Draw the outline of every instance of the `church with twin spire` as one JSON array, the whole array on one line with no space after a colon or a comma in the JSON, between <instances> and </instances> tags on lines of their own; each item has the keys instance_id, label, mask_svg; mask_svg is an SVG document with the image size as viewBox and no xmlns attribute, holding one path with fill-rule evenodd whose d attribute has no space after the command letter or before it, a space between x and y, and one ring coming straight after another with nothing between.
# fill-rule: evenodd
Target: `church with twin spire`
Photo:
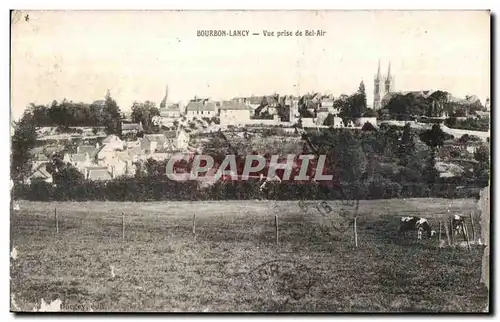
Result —
<instances>
[{"instance_id":1,"label":"church with twin spire","mask_svg":"<svg viewBox=\"0 0 500 322\"><path fill-rule=\"evenodd\" d=\"M378 65L378 69L374 79L374 93L373 110L377 110L383 107L382 103L384 96L394 91L394 78L391 74L391 65L389 61L387 76L382 76L381 74L380 59Z\"/></svg>"}]
</instances>

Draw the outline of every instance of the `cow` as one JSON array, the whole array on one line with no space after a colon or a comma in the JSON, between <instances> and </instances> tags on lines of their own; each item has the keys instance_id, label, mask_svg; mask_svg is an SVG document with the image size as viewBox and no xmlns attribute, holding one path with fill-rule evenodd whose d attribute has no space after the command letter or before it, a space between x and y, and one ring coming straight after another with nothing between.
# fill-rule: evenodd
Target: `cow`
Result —
<instances>
[{"instance_id":1,"label":"cow","mask_svg":"<svg viewBox=\"0 0 500 322\"><path fill-rule=\"evenodd\" d=\"M464 222L464 217L461 215L456 214L453 216L452 223L452 228L455 235L457 235L462 232L464 231L465 221Z\"/></svg>"},{"instance_id":2,"label":"cow","mask_svg":"<svg viewBox=\"0 0 500 322\"><path fill-rule=\"evenodd\" d=\"M399 231L398 232L398 236L401 236L402 233L405 238L407 231L417 231L417 239L420 240L422 239L422 233L425 232L428 238L430 238L435 235L435 231L431 229L430 225L427 219L419 217L402 217L400 223Z\"/></svg>"}]
</instances>

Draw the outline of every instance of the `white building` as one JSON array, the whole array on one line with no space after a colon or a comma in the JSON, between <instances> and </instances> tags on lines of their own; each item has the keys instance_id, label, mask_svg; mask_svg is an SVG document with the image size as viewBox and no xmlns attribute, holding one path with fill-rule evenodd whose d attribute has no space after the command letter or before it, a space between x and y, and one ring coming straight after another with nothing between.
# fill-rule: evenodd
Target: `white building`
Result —
<instances>
[{"instance_id":1,"label":"white building","mask_svg":"<svg viewBox=\"0 0 500 322\"><path fill-rule=\"evenodd\" d=\"M211 118L217 116L217 112L216 108L215 103L210 101L207 99L200 100L196 99L189 102L186 107L186 116L189 121L195 118L201 119L205 117Z\"/></svg>"},{"instance_id":2,"label":"white building","mask_svg":"<svg viewBox=\"0 0 500 322\"><path fill-rule=\"evenodd\" d=\"M69 163L76 168L81 172L83 172L86 167L91 166L92 162L90 157L88 153L77 153L75 154L65 154L63 158L63 162Z\"/></svg>"},{"instance_id":3,"label":"white building","mask_svg":"<svg viewBox=\"0 0 500 322\"><path fill-rule=\"evenodd\" d=\"M124 147L124 142L117 136L113 134L107 136L101 143L109 148L116 150L122 150Z\"/></svg>"},{"instance_id":4,"label":"white building","mask_svg":"<svg viewBox=\"0 0 500 322\"><path fill-rule=\"evenodd\" d=\"M226 126L230 125L239 126L248 124L250 120L251 112L251 107L248 105L240 101L227 101L222 104L220 111L220 122L221 126Z\"/></svg>"},{"instance_id":5,"label":"white building","mask_svg":"<svg viewBox=\"0 0 500 322\"><path fill-rule=\"evenodd\" d=\"M187 150L189 143L190 138L188 133L187 133L182 129L175 131L166 131L160 134L145 134L141 142L141 149L145 151L146 154L151 154L156 152L173 151L183 151Z\"/></svg>"}]
</instances>

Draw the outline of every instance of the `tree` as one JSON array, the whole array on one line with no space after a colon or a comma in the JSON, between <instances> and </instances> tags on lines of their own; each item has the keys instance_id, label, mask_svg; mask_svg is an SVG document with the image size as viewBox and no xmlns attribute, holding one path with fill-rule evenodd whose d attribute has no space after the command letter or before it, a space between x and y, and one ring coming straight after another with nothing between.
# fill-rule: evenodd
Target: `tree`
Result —
<instances>
[{"instance_id":1,"label":"tree","mask_svg":"<svg viewBox=\"0 0 500 322\"><path fill-rule=\"evenodd\" d=\"M334 124L334 117L330 112L325 119L323 123L323 125L328 126L333 126Z\"/></svg>"},{"instance_id":2,"label":"tree","mask_svg":"<svg viewBox=\"0 0 500 322\"><path fill-rule=\"evenodd\" d=\"M153 118L160 115L159 109L156 107L154 102L146 101L142 103L134 102L132 108L131 118L133 122L138 123L142 123L143 129L145 133L153 133L157 132L158 128L160 128L153 123Z\"/></svg>"},{"instance_id":3,"label":"tree","mask_svg":"<svg viewBox=\"0 0 500 322\"><path fill-rule=\"evenodd\" d=\"M365 117L377 117L377 112L375 110L371 109L367 109L363 114L362 116Z\"/></svg>"},{"instance_id":4,"label":"tree","mask_svg":"<svg viewBox=\"0 0 500 322\"><path fill-rule=\"evenodd\" d=\"M337 131L332 128L310 136L310 143L317 148L316 154L327 156L325 165L326 173L333 174L334 178L338 178L340 181L349 182L354 182L360 179L366 168L367 161L360 142L350 131ZM311 151L306 152L310 153Z\"/></svg>"},{"instance_id":5,"label":"tree","mask_svg":"<svg viewBox=\"0 0 500 322\"><path fill-rule=\"evenodd\" d=\"M480 145L474 152L474 159L480 163L489 164L489 162L490 152L487 146L483 144L484 145Z\"/></svg>"},{"instance_id":6,"label":"tree","mask_svg":"<svg viewBox=\"0 0 500 322\"><path fill-rule=\"evenodd\" d=\"M415 116L423 115L428 108L428 102L422 96L413 94L412 92L407 94L397 94L392 97L388 103L385 108L388 111L392 118L399 120L411 120Z\"/></svg>"},{"instance_id":7,"label":"tree","mask_svg":"<svg viewBox=\"0 0 500 322\"><path fill-rule=\"evenodd\" d=\"M445 91L437 90L430 95L428 99L429 102L430 112L428 116L432 116L433 117L441 115L444 109L444 107L448 105L448 103L450 95L449 93Z\"/></svg>"},{"instance_id":8,"label":"tree","mask_svg":"<svg viewBox=\"0 0 500 322\"><path fill-rule=\"evenodd\" d=\"M337 101L338 102L334 102L334 106L340 109L339 116L346 121L352 120L361 116L364 110L363 107L363 99L362 94L356 93L350 96L341 95Z\"/></svg>"},{"instance_id":9,"label":"tree","mask_svg":"<svg viewBox=\"0 0 500 322\"><path fill-rule=\"evenodd\" d=\"M457 122L457 118L452 116L445 120L445 125L452 128L456 126Z\"/></svg>"},{"instance_id":10,"label":"tree","mask_svg":"<svg viewBox=\"0 0 500 322\"><path fill-rule=\"evenodd\" d=\"M474 153L474 159L479 162L474 168L474 174L479 182L483 186L487 185L490 178L490 152L488 146L484 145L479 146Z\"/></svg>"},{"instance_id":11,"label":"tree","mask_svg":"<svg viewBox=\"0 0 500 322\"><path fill-rule=\"evenodd\" d=\"M113 134L121 136L121 113L119 108L115 100L111 97L109 90L106 95L103 110L103 118L105 129L105 131L108 135Z\"/></svg>"},{"instance_id":12,"label":"tree","mask_svg":"<svg viewBox=\"0 0 500 322\"><path fill-rule=\"evenodd\" d=\"M415 144L414 142L410 124L407 123L404 128L401 136L398 142L397 152L399 159L399 164L406 167L410 165L415 159Z\"/></svg>"},{"instance_id":13,"label":"tree","mask_svg":"<svg viewBox=\"0 0 500 322\"><path fill-rule=\"evenodd\" d=\"M373 125L372 123L368 122L366 122L361 129L361 131L377 131L377 130Z\"/></svg>"},{"instance_id":14,"label":"tree","mask_svg":"<svg viewBox=\"0 0 500 322\"><path fill-rule=\"evenodd\" d=\"M436 151L438 147L442 146L446 137L444 132L443 132L438 124L434 124L430 130L423 131L420 135L420 140L430 147L431 153L423 172L424 177L428 183L434 183L437 179L439 177L439 173L435 167L435 161Z\"/></svg>"},{"instance_id":15,"label":"tree","mask_svg":"<svg viewBox=\"0 0 500 322\"><path fill-rule=\"evenodd\" d=\"M33 105L25 111L21 120L17 123L15 131L12 137L11 154L11 179L15 182L23 182L27 176L31 173L32 167L31 161L33 156L31 154L30 150L35 147L37 138L36 128L33 119Z\"/></svg>"},{"instance_id":16,"label":"tree","mask_svg":"<svg viewBox=\"0 0 500 322\"><path fill-rule=\"evenodd\" d=\"M84 175L77 169L70 164L66 164L65 166L61 168L58 172L53 174L53 182L59 187L68 187L68 188L73 186L82 184L84 180Z\"/></svg>"},{"instance_id":17,"label":"tree","mask_svg":"<svg viewBox=\"0 0 500 322\"><path fill-rule=\"evenodd\" d=\"M443 132L438 124L434 124L430 130L427 130L421 133L420 136L421 141L428 145L430 148L433 154L437 151L435 151L438 147L442 146L446 137L445 133Z\"/></svg>"},{"instance_id":18,"label":"tree","mask_svg":"<svg viewBox=\"0 0 500 322\"><path fill-rule=\"evenodd\" d=\"M359 87L358 92L360 100L360 110L361 114L364 114L367 109L367 100L365 86L363 81L361 81Z\"/></svg>"}]
</instances>

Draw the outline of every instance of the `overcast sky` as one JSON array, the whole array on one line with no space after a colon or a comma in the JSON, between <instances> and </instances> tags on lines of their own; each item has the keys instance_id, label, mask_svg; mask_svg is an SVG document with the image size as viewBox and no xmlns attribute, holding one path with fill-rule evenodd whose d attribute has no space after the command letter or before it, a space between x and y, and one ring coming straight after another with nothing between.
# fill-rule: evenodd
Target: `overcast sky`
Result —
<instances>
[{"instance_id":1,"label":"overcast sky","mask_svg":"<svg viewBox=\"0 0 500 322\"><path fill-rule=\"evenodd\" d=\"M103 98L108 88L122 110L129 110L133 101L153 100L159 105L164 95L165 85L169 84L169 101L186 101L195 96L222 99L236 96L269 94L275 92L282 94L302 94L312 91L328 92L337 95L356 91L361 80L365 82L369 105L373 99L373 81L379 58L385 75L390 60L397 90L443 89L459 97L469 94L477 95L483 101L490 96L490 17L487 11L356 12L350 11L213 12L109 11L51 12L31 11L14 15L11 33L12 49L11 64L11 109L14 118L18 118L29 103L44 104L65 98L75 101L91 102ZM242 29L258 32L261 36L211 38L197 37L197 31L209 29L237 30ZM295 37L296 30L319 30L327 31L324 37ZM290 30L294 37L263 37L263 30L277 31Z\"/></svg>"}]
</instances>

